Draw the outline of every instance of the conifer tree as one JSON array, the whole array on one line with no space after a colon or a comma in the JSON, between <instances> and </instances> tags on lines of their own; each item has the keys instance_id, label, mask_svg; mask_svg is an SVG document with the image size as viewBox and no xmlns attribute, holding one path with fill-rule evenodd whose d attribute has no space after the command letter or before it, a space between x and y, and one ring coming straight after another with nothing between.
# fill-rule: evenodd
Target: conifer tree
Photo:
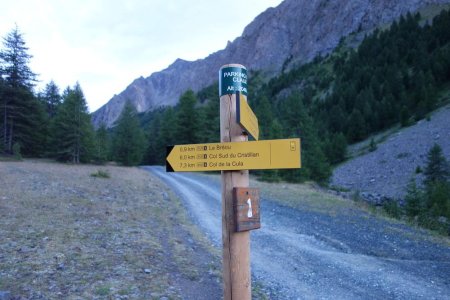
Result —
<instances>
[{"instance_id":1,"label":"conifer tree","mask_svg":"<svg viewBox=\"0 0 450 300\"><path fill-rule=\"evenodd\" d=\"M199 119L199 115L196 109L196 105L197 101L195 94L192 90L188 90L181 96L177 108L178 110L176 116L176 130L175 137L178 144L190 144L197 143L198 141L200 125Z\"/></svg>"},{"instance_id":2,"label":"conifer tree","mask_svg":"<svg viewBox=\"0 0 450 300\"><path fill-rule=\"evenodd\" d=\"M94 158L96 162L100 164L104 164L108 159L109 147L110 146L108 132L106 127L105 124L101 124L101 126L96 130L95 137L95 149Z\"/></svg>"},{"instance_id":3,"label":"conifer tree","mask_svg":"<svg viewBox=\"0 0 450 300\"><path fill-rule=\"evenodd\" d=\"M427 163L426 167L424 171L425 179L425 184L429 185L438 182L448 182L450 176L450 172L449 165L447 161L442 152L442 148L438 144L434 144L434 145L429 151L427 157Z\"/></svg>"},{"instance_id":4,"label":"conifer tree","mask_svg":"<svg viewBox=\"0 0 450 300\"><path fill-rule=\"evenodd\" d=\"M438 144L434 144L428 153L427 158L427 164L424 172L425 178L424 182L427 195L427 207L430 213L435 219L442 216L450 218L450 167L442 152L442 148ZM437 223L433 225L439 227Z\"/></svg>"},{"instance_id":5,"label":"conifer tree","mask_svg":"<svg viewBox=\"0 0 450 300\"><path fill-rule=\"evenodd\" d=\"M53 135L52 142L52 152L54 157L61 161L71 162L77 164L81 162L88 162L92 157L94 149L94 131L88 111L85 98L79 83L77 83L72 90L69 86L63 93L63 102L58 109L57 113L52 122L52 130Z\"/></svg>"},{"instance_id":6,"label":"conifer tree","mask_svg":"<svg viewBox=\"0 0 450 300\"><path fill-rule=\"evenodd\" d=\"M345 136L342 132L337 132L339 133L333 133L329 138L325 146L325 153L329 162L332 164L336 164L345 160L347 147L347 142Z\"/></svg>"},{"instance_id":7,"label":"conifer tree","mask_svg":"<svg viewBox=\"0 0 450 300\"><path fill-rule=\"evenodd\" d=\"M47 83L43 92L41 95L42 101L44 101L46 108L47 113L50 118L53 118L56 114L58 107L61 103L62 100L58 86L57 86L53 80L48 83Z\"/></svg>"},{"instance_id":8,"label":"conifer tree","mask_svg":"<svg viewBox=\"0 0 450 300\"><path fill-rule=\"evenodd\" d=\"M162 116L162 111L157 111L152 114L152 118L146 129L146 134L148 138L148 144L144 159L145 164L159 164L158 158L159 160L158 149L159 148L158 141L159 135L161 134Z\"/></svg>"},{"instance_id":9,"label":"conifer tree","mask_svg":"<svg viewBox=\"0 0 450 300\"><path fill-rule=\"evenodd\" d=\"M157 139L157 143L159 146L157 149L157 160L159 164L164 164L166 155L166 147L170 145L174 145L179 142L176 139L176 130L174 125L176 121L176 115L175 111L172 107L168 107L164 112L161 123L161 129Z\"/></svg>"},{"instance_id":10,"label":"conifer tree","mask_svg":"<svg viewBox=\"0 0 450 300\"><path fill-rule=\"evenodd\" d=\"M270 131L272 122L274 118L274 117L271 105L267 97L266 96L262 96L259 100L256 107L255 108L255 113L258 117L258 121L260 129L260 138L263 139L267 139L271 135Z\"/></svg>"},{"instance_id":11,"label":"conifer tree","mask_svg":"<svg viewBox=\"0 0 450 300\"><path fill-rule=\"evenodd\" d=\"M140 126L136 111L129 101L127 102L120 116L114 129L112 152L115 160L125 166L133 166L141 163L145 149L145 136Z\"/></svg>"},{"instance_id":12,"label":"conifer tree","mask_svg":"<svg viewBox=\"0 0 450 300\"><path fill-rule=\"evenodd\" d=\"M294 94L287 98L282 105L282 112L286 137L300 137L302 144L302 168L297 170L286 170L280 172L285 180L297 182L312 179L321 182L325 182L331 174L331 169L323 150L318 135L317 126L315 126L314 121L308 114L300 95Z\"/></svg>"},{"instance_id":13,"label":"conifer tree","mask_svg":"<svg viewBox=\"0 0 450 300\"><path fill-rule=\"evenodd\" d=\"M411 218L417 216L423 212L425 208L424 197L423 191L417 186L415 178L411 178L411 179L408 184L406 190L406 194L405 201L406 199L406 204L405 208L407 216Z\"/></svg>"},{"instance_id":14,"label":"conifer tree","mask_svg":"<svg viewBox=\"0 0 450 300\"><path fill-rule=\"evenodd\" d=\"M366 124L364 118L362 114L359 110L355 108L352 113L351 113L347 122L347 138L351 141L353 142L358 141L366 137L367 133L366 128Z\"/></svg>"},{"instance_id":15,"label":"conifer tree","mask_svg":"<svg viewBox=\"0 0 450 300\"><path fill-rule=\"evenodd\" d=\"M218 97L214 98L216 99L209 100L201 111L202 117L201 116L202 121L202 125L200 129L202 140L202 142L216 142L220 140L220 110Z\"/></svg>"},{"instance_id":16,"label":"conifer tree","mask_svg":"<svg viewBox=\"0 0 450 300\"><path fill-rule=\"evenodd\" d=\"M45 123L39 103L33 93L32 89L36 76L29 67L29 63L32 56L28 53L28 49L22 35L17 26L3 39L3 49L0 50L0 76L2 79L2 89L0 107L2 114L2 126L0 134L0 139L4 151L8 153L12 153L12 148L15 143L19 144L21 149L27 154L36 154L41 142L42 137L41 133L35 129Z\"/></svg>"}]
</instances>

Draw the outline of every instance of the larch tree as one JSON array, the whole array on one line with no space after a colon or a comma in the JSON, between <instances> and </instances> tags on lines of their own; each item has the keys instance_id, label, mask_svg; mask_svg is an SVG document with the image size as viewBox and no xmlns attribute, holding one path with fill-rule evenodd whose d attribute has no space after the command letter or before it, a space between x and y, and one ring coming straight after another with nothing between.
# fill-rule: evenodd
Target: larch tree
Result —
<instances>
[{"instance_id":1,"label":"larch tree","mask_svg":"<svg viewBox=\"0 0 450 300\"><path fill-rule=\"evenodd\" d=\"M62 101L62 98L60 94L59 88L52 79L50 82L46 84L45 88L41 96L42 101L45 103L46 110L49 117L52 118L56 115L57 110Z\"/></svg>"},{"instance_id":2,"label":"larch tree","mask_svg":"<svg viewBox=\"0 0 450 300\"><path fill-rule=\"evenodd\" d=\"M127 101L114 129L112 152L115 160L123 165L128 166L138 165L142 161L145 150L145 137L140 125L135 108Z\"/></svg>"},{"instance_id":3,"label":"larch tree","mask_svg":"<svg viewBox=\"0 0 450 300\"><path fill-rule=\"evenodd\" d=\"M94 158L96 162L100 164L104 164L108 159L108 157L110 145L108 132L106 127L105 124L101 124L101 126L96 130L95 137L95 149Z\"/></svg>"},{"instance_id":4,"label":"larch tree","mask_svg":"<svg viewBox=\"0 0 450 300\"><path fill-rule=\"evenodd\" d=\"M447 182L450 178L450 167L444 155L443 154L442 149L438 144L434 144L432 148L429 151L427 155L427 163L426 167L424 171L425 179L425 184L430 185L437 182Z\"/></svg>"},{"instance_id":5,"label":"larch tree","mask_svg":"<svg viewBox=\"0 0 450 300\"><path fill-rule=\"evenodd\" d=\"M199 115L196 109L196 105L197 101L195 94L192 90L187 90L181 97L178 105L178 109L176 117L176 131L175 136L177 143L182 144L190 144L198 142L199 130L200 129L199 122Z\"/></svg>"},{"instance_id":6,"label":"larch tree","mask_svg":"<svg viewBox=\"0 0 450 300\"><path fill-rule=\"evenodd\" d=\"M29 62L32 57L29 53L22 34L17 26L3 38L3 47L0 51L0 77L2 78L0 98L0 106L2 113L1 123L2 127L0 138L5 152L11 153L13 147L16 143L27 153L36 155L36 150L42 136L36 128L42 125L44 121L41 108L32 90L36 78L36 74L32 72L29 66Z\"/></svg>"},{"instance_id":7,"label":"larch tree","mask_svg":"<svg viewBox=\"0 0 450 300\"><path fill-rule=\"evenodd\" d=\"M81 162L88 162L92 157L94 149L94 130L92 125L85 98L80 86L77 82L73 89L68 87L63 94L63 102L60 106L52 123L52 131L53 136L52 143L53 152L56 159L63 161L71 162L77 164Z\"/></svg>"}]
</instances>

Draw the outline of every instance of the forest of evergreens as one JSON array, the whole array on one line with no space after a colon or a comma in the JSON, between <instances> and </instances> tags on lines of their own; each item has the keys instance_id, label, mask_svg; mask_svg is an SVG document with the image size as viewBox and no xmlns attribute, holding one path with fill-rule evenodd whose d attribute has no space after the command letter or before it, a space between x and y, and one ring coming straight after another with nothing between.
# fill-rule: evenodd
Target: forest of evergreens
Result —
<instances>
[{"instance_id":1,"label":"forest of evergreens","mask_svg":"<svg viewBox=\"0 0 450 300\"><path fill-rule=\"evenodd\" d=\"M443 11L431 21L422 21L420 15L406 15L384 30L376 30L366 36L357 49L348 47L344 37L333 53L296 68L289 69L268 81L261 72L249 72L249 103L258 118L260 126L260 139L300 137L302 141L302 169L254 172L263 179L297 182L307 180L326 182L330 175L332 166L345 160L347 145L364 139L377 132L398 124L407 126L422 118L440 105L441 93L450 89L450 13ZM78 83L61 92L54 82L49 82L43 91L35 91L37 76L29 68L30 55L22 35L17 27L3 38L3 46L0 50L0 133L1 153L8 155L22 155L30 157L48 157L70 162L104 162L112 159L124 165L151 164L164 164L167 144L219 142L219 108L217 83L197 92L185 91L176 107L166 107L138 116L129 103L112 130L102 126L95 131L91 123L84 95Z\"/></svg>"},{"instance_id":2,"label":"forest of evergreens","mask_svg":"<svg viewBox=\"0 0 450 300\"><path fill-rule=\"evenodd\" d=\"M301 181L310 179L321 182L326 181L330 175L332 166L346 159L346 145L365 139L371 135L397 124L408 126L421 119L440 105L441 93L450 90L450 12L443 11L431 21L422 21L420 14L403 16L386 30L377 30L366 36L357 49L347 47L344 37L336 49L325 57L318 57L309 63L285 72L266 83L260 72L252 72L249 78L249 103L258 118L262 139L300 137L302 141L302 169L255 172L264 179L273 180ZM172 144L217 142L219 138L217 83L195 94L191 90L185 93L176 107L163 108L140 117L147 132L151 132L145 163L162 164L165 158L164 146Z\"/></svg>"},{"instance_id":3,"label":"forest of evergreens","mask_svg":"<svg viewBox=\"0 0 450 300\"><path fill-rule=\"evenodd\" d=\"M443 11L431 21L422 20L420 14L403 16L386 30L377 29L365 37L357 49L348 47L344 37L332 53L296 68L285 70L278 76L266 81L262 72L249 72L249 102L259 121L261 139L270 139L300 137L302 141L302 169L251 171L262 180L300 182L307 180L326 183L331 174L332 166L346 160L346 145L360 141L395 125L408 126L425 117L432 111L444 104L450 92L450 11ZM126 103L119 118L111 129L103 125L94 129L82 89L78 82L62 91L52 80L42 91L36 91L37 75L28 67L31 57L21 32L16 27L3 38L3 46L0 51L0 157L43 157L71 163L104 163L111 161L128 166L143 164L164 164L167 145L216 142L220 141L218 83L214 84L196 93L190 90L184 93L175 107L165 107L139 115L130 103ZM385 209L394 217L407 218L413 223L449 234L448 221L450 217L450 166L438 145L433 145L428 154L424 185L420 187L413 178L406 189L407 193L404 206L399 206L397 202L389 202ZM376 148L372 139L370 148Z\"/></svg>"},{"instance_id":4,"label":"forest of evergreens","mask_svg":"<svg viewBox=\"0 0 450 300\"><path fill-rule=\"evenodd\" d=\"M112 136L103 125L95 131L83 92L78 82L72 87L68 87L61 93L59 87L52 81L48 83L42 91L35 92L35 86L37 82L37 76L29 67L31 56L22 35L17 26L3 38L3 47L0 51L0 107L1 111L0 126L0 155L13 156L19 159L23 156L30 157L46 157L55 159L59 161L75 163L86 163L90 162L101 163L113 159L125 165L136 165L140 163L146 147L145 138L135 111L130 106L126 106Z\"/></svg>"}]
</instances>

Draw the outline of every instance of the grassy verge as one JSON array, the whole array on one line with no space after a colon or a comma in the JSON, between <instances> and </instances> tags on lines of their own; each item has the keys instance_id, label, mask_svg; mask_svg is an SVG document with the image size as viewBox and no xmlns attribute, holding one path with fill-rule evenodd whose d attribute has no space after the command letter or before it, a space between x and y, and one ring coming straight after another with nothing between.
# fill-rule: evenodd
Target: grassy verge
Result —
<instances>
[{"instance_id":1,"label":"grassy verge","mask_svg":"<svg viewBox=\"0 0 450 300\"><path fill-rule=\"evenodd\" d=\"M193 225L189 223L180 204L159 180L142 170L136 168L106 167L65 165L39 161L0 162L0 290L10 291L13 296L35 299L159 299L164 296L170 299L181 299L183 286L177 285L176 278L181 282L195 282L204 271L199 260L198 252L217 270L218 259L205 250L209 245ZM91 177L91 174L106 173L110 176ZM218 281L217 274L208 274Z\"/></svg>"}]
</instances>

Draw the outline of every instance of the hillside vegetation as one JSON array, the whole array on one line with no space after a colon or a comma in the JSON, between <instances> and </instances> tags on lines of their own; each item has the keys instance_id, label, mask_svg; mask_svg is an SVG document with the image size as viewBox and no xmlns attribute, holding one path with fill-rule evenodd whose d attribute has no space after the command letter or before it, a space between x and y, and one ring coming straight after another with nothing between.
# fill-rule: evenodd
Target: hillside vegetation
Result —
<instances>
[{"instance_id":1,"label":"hillside vegetation","mask_svg":"<svg viewBox=\"0 0 450 300\"><path fill-rule=\"evenodd\" d=\"M268 81L261 72L252 72L249 82L249 103L259 119L261 139L298 137L302 139L302 168L298 170L268 171L255 172L260 178L271 181L284 180L292 182L311 180L326 183L331 175L332 166L345 160L347 145L363 140L373 134L397 124L407 126L425 117L448 99L450 84L450 11L444 10L431 20L422 18L420 14L403 16L388 27L375 30L364 38L358 48L351 48L344 37L333 52L325 57L317 57L310 63L287 70ZM166 145L177 144L215 142L219 140L219 107L216 83L196 93L187 90L181 97L178 106L163 108L140 116L140 127L136 111L128 104L110 133L102 126L94 133L81 86L77 83L60 93L59 88L51 81L41 93L34 94L33 87L36 77L28 65L31 58L21 32L16 27L5 38L3 47L0 51L0 105L3 109L0 125L1 152L9 155L56 158L61 161L103 163L108 160L115 160L125 165L150 164L164 164ZM284 66L290 66L295 57L285 60Z\"/></svg>"},{"instance_id":2,"label":"hillside vegetation","mask_svg":"<svg viewBox=\"0 0 450 300\"><path fill-rule=\"evenodd\" d=\"M302 138L302 169L297 170L257 172L263 179L274 180L302 181L308 179L319 181L327 181L331 173L331 166L346 160L346 145L363 140L373 134L395 125L408 126L421 119L447 101L450 82L450 12L444 10L430 21L422 19L420 14L403 16L385 29L378 29L367 35L356 50L347 46L346 39L342 39L338 47L327 57L318 57L310 63L290 70L266 82L261 73L255 72L250 76L249 101L259 120L262 139L296 137ZM166 108L142 116L142 122L150 135L146 163L164 163L166 145L217 141L219 136L217 85L213 85L195 94L191 90L184 94L175 108Z\"/></svg>"}]
</instances>

